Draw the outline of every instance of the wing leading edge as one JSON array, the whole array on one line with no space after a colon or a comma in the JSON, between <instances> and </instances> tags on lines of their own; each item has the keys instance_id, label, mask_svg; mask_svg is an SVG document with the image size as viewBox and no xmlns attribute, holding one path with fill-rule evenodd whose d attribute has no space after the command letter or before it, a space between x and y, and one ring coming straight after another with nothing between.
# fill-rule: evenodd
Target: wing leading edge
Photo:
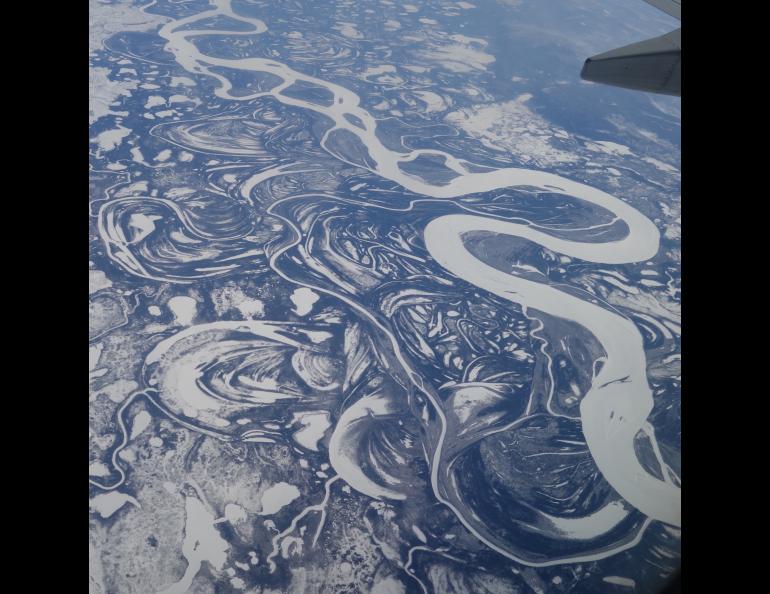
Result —
<instances>
[{"instance_id":1,"label":"wing leading edge","mask_svg":"<svg viewBox=\"0 0 770 594\"><path fill-rule=\"evenodd\" d=\"M631 89L671 95L681 96L681 28L670 33L651 39L635 43L594 56L586 60L581 73L581 79ZM648 3L681 20L680 13L681 5L680 0L644 0Z\"/></svg>"}]
</instances>

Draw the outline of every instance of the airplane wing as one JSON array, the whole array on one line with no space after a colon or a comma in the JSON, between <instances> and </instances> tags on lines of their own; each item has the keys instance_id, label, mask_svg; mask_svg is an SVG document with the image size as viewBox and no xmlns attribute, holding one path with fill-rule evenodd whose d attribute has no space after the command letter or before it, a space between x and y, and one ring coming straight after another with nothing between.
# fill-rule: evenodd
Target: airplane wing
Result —
<instances>
[{"instance_id":1,"label":"airplane wing","mask_svg":"<svg viewBox=\"0 0 770 594\"><path fill-rule=\"evenodd\" d=\"M681 0L643 0L647 3L657 8L671 16L681 21Z\"/></svg>"},{"instance_id":2,"label":"airplane wing","mask_svg":"<svg viewBox=\"0 0 770 594\"><path fill-rule=\"evenodd\" d=\"M681 28L669 33L655 38L632 44L594 56L586 60L581 73L581 79L631 89L671 95L681 96ZM644 0L648 3L681 21L681 0Z\"/></svg>"}]
</instances>

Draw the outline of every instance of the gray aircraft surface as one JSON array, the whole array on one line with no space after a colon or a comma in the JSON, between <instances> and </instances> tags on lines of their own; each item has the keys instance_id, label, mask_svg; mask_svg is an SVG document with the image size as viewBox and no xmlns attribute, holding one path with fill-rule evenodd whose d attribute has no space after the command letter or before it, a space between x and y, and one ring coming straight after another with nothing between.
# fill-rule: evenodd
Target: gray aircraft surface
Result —
<instances>
[{"instance_id":1,"label":"gray aircraft surface","mask_svg":"<svg viewBox=\"0 0 770 594\"><path fill-rule=\"evenodd\" d=\"M605 52L587 59L581 72L581 79L631 89L677 96L681 96L681 28L664 35ZM681 0L644 0L648 3L681 21Z\"/></svg>"}]
</instances>

